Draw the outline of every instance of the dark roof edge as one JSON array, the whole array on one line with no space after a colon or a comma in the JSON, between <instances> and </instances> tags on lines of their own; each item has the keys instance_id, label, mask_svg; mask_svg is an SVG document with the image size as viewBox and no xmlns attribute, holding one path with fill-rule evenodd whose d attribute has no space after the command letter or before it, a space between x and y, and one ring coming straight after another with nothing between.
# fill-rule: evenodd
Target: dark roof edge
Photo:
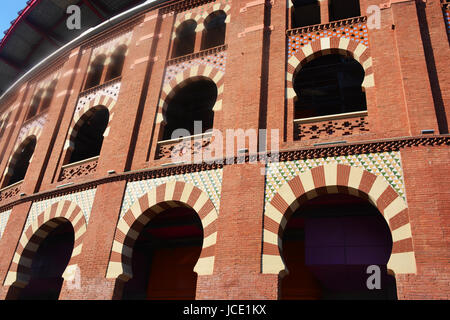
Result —
<instances>
[{"instance_id":1,"label":"dark roof edge","mask_svg":"<svg viewBox=\"0 0 450 320\"><path fill-rule=\"evenodd\" d=\"M159 5L165 2L171 2L167 0L147 0L147 1L117 15L105 21L94 27L88 29L76 38L69 42L46 57L30 69L11 85L0 97L0 103L2 103L5 97L21 84L30 78L42 68L44 67L52 61L72 49L78 46L87 39L104 31L109 28L118 24L130 18L134 15L143 11Z\"/></svg>"}]
</instances>

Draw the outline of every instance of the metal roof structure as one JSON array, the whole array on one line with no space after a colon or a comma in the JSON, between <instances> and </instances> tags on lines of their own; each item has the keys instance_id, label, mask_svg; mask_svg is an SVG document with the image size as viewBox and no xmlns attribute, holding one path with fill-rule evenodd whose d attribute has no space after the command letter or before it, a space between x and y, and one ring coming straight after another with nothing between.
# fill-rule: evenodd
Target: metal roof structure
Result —
<instances>
[{"instance_id":1,"label":"metal roof structure","mask_svg":"<svg viewBox=\"0 0 450 320\"><path fill-rule=\"evenodd\" d=\"M26 7L18 13L18 17L12 22L10 28L4 32L4 36L0 43L0 96L19 78L30 69L52 53L80 35L88 29L104 22L112 17L133 7L145 2L145 0L29 0ZM81 30L69 30L65 24L69 15L66 9L71 5L78 5L81 11Z\"/></svg>"}]
</instances>

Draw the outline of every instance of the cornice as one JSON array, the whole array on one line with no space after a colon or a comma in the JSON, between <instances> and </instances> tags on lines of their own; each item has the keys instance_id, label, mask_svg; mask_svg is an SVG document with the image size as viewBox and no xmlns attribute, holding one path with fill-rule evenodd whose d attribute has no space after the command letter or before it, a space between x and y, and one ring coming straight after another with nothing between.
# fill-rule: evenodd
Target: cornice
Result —
<instances>
[{"instance_id":1,"label":"cornice","mask_svg":"<svg viewBox=\"0 0 450 320\"><path fill-rule=\"evenodd\" d=\"M145 169L119 174L114 174L101 178L77 184L69 185L63 188L46 191L23 197L0 208L0 212L6 211L21 203L40 200L39 201L65 195L75 193L94 188L100 185L113 182L124 181L128 182L151 179L211 170L220 169L227 165L257 162L279 162L318 158L348 155L387 152L397 151L406 148L425 146L432 147L437 146L450 145L450 135L445 135L402 137L362 142L349 143L316 147L310 147L282 150L277 154L266 153L248 154L232 158L217 159L214 163L193 163Z\"/></svg>"}]
</instances>

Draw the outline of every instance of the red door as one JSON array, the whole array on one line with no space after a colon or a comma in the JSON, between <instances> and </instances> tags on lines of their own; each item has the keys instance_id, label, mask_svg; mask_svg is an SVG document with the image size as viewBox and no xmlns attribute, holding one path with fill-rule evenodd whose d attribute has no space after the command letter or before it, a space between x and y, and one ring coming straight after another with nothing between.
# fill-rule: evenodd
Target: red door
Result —
<instances>
[{"instance_id":1,"label":"red door","mask_svg":"<svg viewBox=\"0 0 450 320\"><path fill-rule=\"evenodd\" d=\"M195 300L197 275L193 270L201 251L201 247L179 247L177 248L168 248L160 249L154 252L152 262L147 293L147 299L152 300Z\"/></svg>"}]
</instances>

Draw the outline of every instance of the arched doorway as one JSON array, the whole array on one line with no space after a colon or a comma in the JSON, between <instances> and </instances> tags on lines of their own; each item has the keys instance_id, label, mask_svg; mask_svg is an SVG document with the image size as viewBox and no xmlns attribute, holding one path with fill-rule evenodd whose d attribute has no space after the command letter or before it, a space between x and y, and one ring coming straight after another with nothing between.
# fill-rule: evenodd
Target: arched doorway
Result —
<instances>
[{"instance_id":1,"label":"arched doorway","mask_svg":"<svg viewBox=\"0 0 450 320\"><path fill-rule=\"evenodd\" d=\"M193 270L201 254L203 242L203 229L201 220L195 210L181 203L173 204L162 203L157 205L166 208L148 222L140 233L133 247L131 261L133 277L124 285L122 299L176 300L195 300L197 275Z\"/></svg>"},{"instance_id":2,"label":"arched doorway","mask_svg":"<svg viewBox=\"0 0 450 320\"><path fill-rule=\"evenodd\" d=\"M391 255L393 242L389 227L382 215L368 200L345 194L326 194L307 201L296 210L288 220L282 236L282 255L289 273L281 280L281 299L331 299L335 300L346 299L396 299L395 279L387 273L387 264ZM381 289L371 289L367 288L367 280L373 273L367 273L367 267L376 264L380 269L380 279Z\"/></svg>"},{"instance_id":3,"label":"arched doorway","mask_svg":"<svg viewBox=\"0 0 450 320\"><path fill-rule=\"evenodd\" d=\"M71 222L63 218L57 218L51 220L41 227L30 240L31 243L38 243L40 238L36 235L47 232L51 229L47 236L38 244L38 248L33 256L29 273L31 277L28 283L20 292L16 297L20 300L58 300L64 280L62 276L70 260L72 254L75 238L75 233ZM53 229L49 224L56 225Z\"/></svg>"}]
</instances>

